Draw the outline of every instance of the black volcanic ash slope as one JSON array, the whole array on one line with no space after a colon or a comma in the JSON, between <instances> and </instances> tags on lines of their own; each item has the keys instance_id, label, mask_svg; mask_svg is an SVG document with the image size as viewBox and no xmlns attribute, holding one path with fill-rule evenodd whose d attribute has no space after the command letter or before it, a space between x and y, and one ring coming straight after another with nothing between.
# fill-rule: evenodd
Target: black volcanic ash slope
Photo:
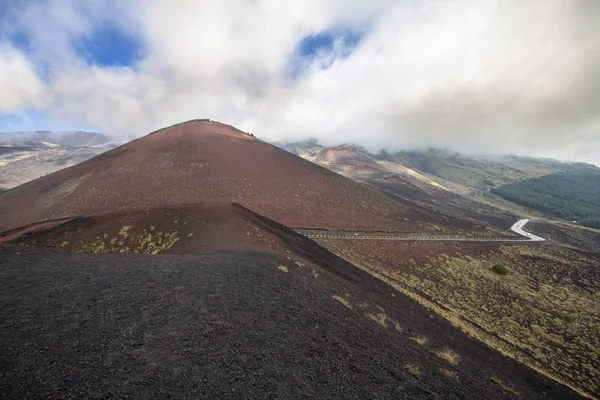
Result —
<instances>
[{"instance_id":1,"label":"black volcanic ash slope","mask_svg":"<svg viewBox=\"0 0 600 400\"><path fill-rule=\"evenodd\" d=\"M148 256L144 255L71 255L59 252L14 247L0 249L0 319L3 323L0 332L0 390L5 399L52 398L286 398L511 399L514 395L490 378L494 377L526 399L577 398L576 394L475 342L406 298L385 296L384 289L371 288L382 294L377 297L368 296L361 287L377 286L377 281L356 271L352 284L320 268L301 266L288 259L254 253L220 253L209 255ZM450 345L462 358L456 367L436 357L434 352ZM424 347L409 338L422 334L428 335L431 341ZM364 314L382 321L381 325ZM351 280L352 268L346 272Z\"/></svg>"}]
</instances>

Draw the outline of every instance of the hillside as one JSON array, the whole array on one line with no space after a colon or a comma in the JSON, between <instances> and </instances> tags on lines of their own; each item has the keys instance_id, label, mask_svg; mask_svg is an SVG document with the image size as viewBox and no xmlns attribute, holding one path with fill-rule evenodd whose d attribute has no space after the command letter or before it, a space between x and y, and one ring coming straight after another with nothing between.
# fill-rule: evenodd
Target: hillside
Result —
<instances>
[{"instance_id":1,"label":"hillside","mask_svg":"<svg viewBox=\"0 0 600 400\"><path fill-rule=\"evenodd\" d=\"M196 120L159 130L87 161L0 194L0 273L11 284L2 291L2 308L9 325L0 331L6 362L1 363L0 389L18 399L36 381L36 397L52 398L60 395L106 393L115 397L146 397L146 390L186 397L264 396L324 398L363 398L367 396L386 398L578 398L578 393L598 394L597 329L600 319L596 306L600 254L595 254L595 237L536 223L535 230L546 230L552 242L513 241L516 234L507 231L519 216L483 203L431 175L355 146L320 149L314 143L298 147L305 157L347 177L274 147L230 126L206 120ZM378 240L357 236L357 231L429 232L434 239ZM311 240L292 229L305 227L355 232L343 240L333 235ZM438 240L444 234L461 235L472 241Z\"/></svg>"},{"instance_id":2,"label":"hillside","mask_svg":"<svg viewBox=\"0 0 600 400\"><path fill-rule=\"evenodd\" d=\"M492 193L518 204L541 212L550 217L577 221L584 226L600 229L600 187L600 169L590 167L589 170L572 172L557 173L497 187L492 189Z\"/></svg>"},{"instance_id":3,"label":"hillside","mask_svg":"<svg viewBox=\"0 0 600 400\"><path fill-rule=\"evenodd\" d=\"M284 145L281 147L298 154L303 154L305 158L350 178L367 184L381 191L410 208L431 215L436 215L438 220L449 220L452 227L448 232L472 234L479 236L503 236L518 217L517 214L482 203L454 188L435 176L431 176L424 172L411 168L392 160L384 153L375 155L358 146L348 145L326 148L319 148L314 144L297 143Z\"/></svg>"},{"instance_id":4,"label":"hillside","mask_svg":"<svg viewBox=\"0 0 600 400\"><path fill-rule=\"evenodd\" d=\"M404 170L406 174L421 175L420 179L426 182L428 177L433 185L437 184L450 190L470 195L477 196L488 191L492 188L531 178L535 178L559 172L587 170L592 166L588 164L563 162L551 159L526 157L513 155L501 156L474 156L433 148L422 150L392 152L382 151L376 154L354 145L344 145L332 147L326 147L319 145L313 141L277 144L282 148L323 165L330 164L332 169L336 168L335 164L347 157L325 156L330 154L350 152L363 158L367 158L378 164Z\"/></svg>"},{"instance_id":5,"label":"hillside","mask_svg":"<svg viewBox=\"0 0 600 400\"><path fill-rule=\"evenodd\" d=\"M75 131L77 132L22 132L0 133L0 192L13 188L27 182L82 162L117 146L113 138L104 134Z\"/></svg>"},{"instance_id":6,"label":"hillside","mask_svg":"<svg viewBox=\"0 0 600 400\"><path fill-rule=\"evenodd\" d=\"M489 222L492 226L505 229L509 221L518 215L529 214L574 220L586 219L585 226L596 226L598 222L594 205L566 204L575 202L574 197L583 197L583 202L597 198L595 186L598 169L591 164L562 162L550 159L515 156L473 156L436 149L409 151L371 153L357 145L323 147L314 142L280 143L280 147L355 180L362 181L405 200L426 203L426 207L435 209L464 218ZM544 190L546 195L567 196L560 206L555 203L560 200L541 197ZM542 190L535 186L546 186ZM585 187L590 186L589 193Z\"/></svg>"},{"instance_id":7,"label":"hillside","mask_svg":"<svg viewBox=\"0 0 600 400\"><path fill-rule=\"evenodd\" d=\"M19 247L0 249L0 280L11 283L2 290L0 314L4 327L0 332L0 389L6 399L94 397L137 398L171 397L178 398L338 398L463 399L467 398L512 399L515 394L526 399L579 399L578 394L475 341L442 319L381 282L330 254L321 254L320 265L305 264L295 259L253 252L222 252L209 254L166 255L76 254ZM427 336L427 343L416 339Z\"/></svg>"},{"instance_id":8,"label":"hillside","mask_svg":"<svg viewBox=\"0 0 600 400\"><path fill-rule=\"evenodd\" d=\"M292 227L411 231L424 231L429 217L397 202L379 191L346 178L257 139L228 125L200 120L176 125L155 132L114 149L87 161L26 184L0 195L0 230L7 229L43 220L72 216L86 216L137 208L149 208L203 202L237 202L255 212Z\"/></svg>"}]
</instances>

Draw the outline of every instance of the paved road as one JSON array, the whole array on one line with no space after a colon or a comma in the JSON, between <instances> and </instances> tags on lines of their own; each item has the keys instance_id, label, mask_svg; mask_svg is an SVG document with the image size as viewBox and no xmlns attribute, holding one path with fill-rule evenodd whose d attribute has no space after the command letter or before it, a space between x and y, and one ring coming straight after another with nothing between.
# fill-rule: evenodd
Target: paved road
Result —
<instances>
[{"instance_id":1,"label":"paved road","mask_svg":"<svg viewBox=\"0 0 600 400\"><path fill-rule=\"evenodd\" d=\"M333 231L302 229L295 231L311 239L346 240L377 240L418 241L464 241L487 242L513 242L536 241L546 241L546 239L527 232L523 229L530 219L519 219L511 228L512 231L524 237L526 239L495 239L473 238L468 238L462 235L437 235L421 233L388 233L384 232L370 233L351 231Z\"/></svg>"},{"instance_id":2,"label":"paved road","mask_svg":"<svg viewBox=\"0 0 600 400\"><path fill-rule=\"evenodd\" d=\"M546 239L535 235L526 231L523 229L525 225L529 222L529 219L519 219L510 229L518 234L530 239L532 241L546 241Z\"/></svg>"}]
</instances>

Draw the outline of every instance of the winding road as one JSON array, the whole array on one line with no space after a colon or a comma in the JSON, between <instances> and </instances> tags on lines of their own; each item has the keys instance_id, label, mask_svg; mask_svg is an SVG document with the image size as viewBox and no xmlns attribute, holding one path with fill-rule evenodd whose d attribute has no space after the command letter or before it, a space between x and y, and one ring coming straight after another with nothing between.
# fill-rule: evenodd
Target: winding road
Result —
<instances>
[{"instance_id":1,"label":"winding road","mask_svg":"<svg viewBox=\"0 0 600 400\"><path fill-rule=\"evenodd\" d=\"M529 238L530 241L546 241L547 239L540 237L528 232L523 229L525 225L529 222L529 219L519 219L510 229L516 233L522 236Z\"/></svg>"},{"instance_id":2,"label":"winding road","mask_svg":"<svg viewBox=\"0 0 600 400\"><path fill-rule=\"evenodd\" d=\"M524 230L525 225L529 222L529 219L519 219L510 229L514 232L524 237L524 239L496 239L474 238L469 238L462 235L436 235L424 233L391 233L385 232L369 233L353 231L336 231L304 229L298 229L295 231L311 239L344 240L387 240L410 241L463 241L486 242L533 242L546 241L547 239L537 236Z\"/></svg>"}]
</instances>

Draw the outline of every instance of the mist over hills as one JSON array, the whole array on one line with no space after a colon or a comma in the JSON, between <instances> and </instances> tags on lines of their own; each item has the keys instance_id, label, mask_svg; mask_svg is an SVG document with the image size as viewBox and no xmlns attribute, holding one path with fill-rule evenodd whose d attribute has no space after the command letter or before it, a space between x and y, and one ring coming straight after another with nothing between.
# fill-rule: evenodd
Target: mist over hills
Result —
<instances>
[{"instance_id":1,"label":"mist over hills","mask_svg":"<svg viewBox=\"0 0 600 400\"><path fill-rule=\"evenodd\" d=\"M80 131L28 131L24 132L0 132L0 144L5 145L17 145L23 143L41 143L43 142L65 146L91 146L102 145L111 142L120 143L110 136L103 133Z\"/></svg>"},{"instance_id":2,"label":"mist over hills","mask_svg":"<svg viewBox=\"0 0 600 400\"><path fill-rule=\"evenodd\" d=\"M581 220L585 226L597 227L597 213L593 204L597 196L596 188L600 181L600 169L592 164L577 162L564 162L552 159L511 155L501 156L475 156L433 148L421 151L408 151L371 153L363 147L349 144L332 147L321 146L315 141L294 143L278 144L282 148L351 178L380 183L388 181L393 174L404 177L424 190L431 190L431 186L445 189L458 194L462 194L500 206L508 206L525 212L520 206L527 207L527 212L540 213L549 218L562 218L570 222L574 219ZM536 193L543 183L546 198ZM589 206L575 203L580 201L587 202Z\"/></svg>"}]
</instances>

